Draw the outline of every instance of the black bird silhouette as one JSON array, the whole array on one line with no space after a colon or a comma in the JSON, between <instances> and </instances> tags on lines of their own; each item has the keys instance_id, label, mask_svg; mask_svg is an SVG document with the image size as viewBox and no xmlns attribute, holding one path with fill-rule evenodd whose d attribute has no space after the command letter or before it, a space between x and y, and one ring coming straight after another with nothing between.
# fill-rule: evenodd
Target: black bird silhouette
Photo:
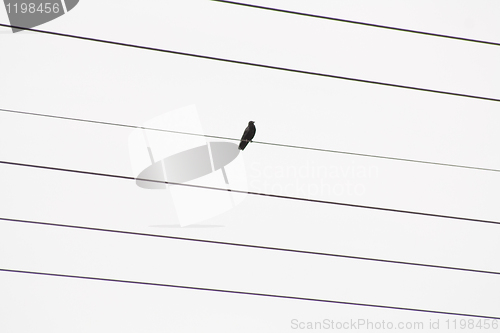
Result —
<instances>
[{"instance_id":1,"label":"black bird silhouette","mask_svg":"<svg viewBox=\"0 0 500 333\"><path fill-rule=\"evenodd\" d=\"M256 132L256 128L254 124L254 121L250 121L248 124L248 125L244 132L240 142L239 147L240 150L244 150L245 148L248 144L254 137Z\"/></svg>"}]
</instances>

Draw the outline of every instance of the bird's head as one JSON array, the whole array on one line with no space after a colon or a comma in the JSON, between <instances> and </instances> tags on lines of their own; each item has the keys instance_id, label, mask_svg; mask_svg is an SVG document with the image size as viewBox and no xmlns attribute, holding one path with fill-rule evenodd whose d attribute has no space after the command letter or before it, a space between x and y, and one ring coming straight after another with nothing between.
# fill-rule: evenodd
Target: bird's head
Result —
<instances>
[{"instance_id":1,"label":"bird's head","mask_svg":"<svg viewBox=\"0 0 500 333\"><path fill-rule=\"evenodd\" d=\"M254 121L249 121L249 125L251 125L255 123Z\"/></svg>"}]
</instances>

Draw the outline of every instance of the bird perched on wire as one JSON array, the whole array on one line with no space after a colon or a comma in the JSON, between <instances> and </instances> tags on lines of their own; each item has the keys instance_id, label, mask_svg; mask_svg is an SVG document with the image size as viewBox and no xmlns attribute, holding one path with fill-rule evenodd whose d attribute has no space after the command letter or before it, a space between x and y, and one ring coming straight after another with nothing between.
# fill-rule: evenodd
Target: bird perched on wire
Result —
<instances>
[{"instance_id":1,"label":"bird perched on wire","mask_svg":"<svg viewBox=\"0 0 500 333\"><path fill-rule=\"evenodd\" d=\"M244 132L240 142L239 147L240 150L244 150L245 148L248 144L254 137L256 132L256 128L254 124L254 121L249 121L248 125Z\"/></svg>"}]
</instances>

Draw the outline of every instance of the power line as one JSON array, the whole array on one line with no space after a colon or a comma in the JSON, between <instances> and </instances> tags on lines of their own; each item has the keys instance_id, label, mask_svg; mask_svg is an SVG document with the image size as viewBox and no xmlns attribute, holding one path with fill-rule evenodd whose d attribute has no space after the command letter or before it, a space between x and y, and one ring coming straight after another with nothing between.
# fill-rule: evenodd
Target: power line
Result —
<instances>
[{"instance_id":1,"label":"power line","mask_svg":"<svg viewBox=\"0 0 500 333\"><path fill-rule=\"evenodd\" d=\"M410 214L432 217L460 220L479 223L500 224L499 221L486 220L462 217L421 212L388 208L355 204L307 198L257 192L245 191L234 189L221 188L215 187L191 184L171 182L166 181L140 178L136 178L128 176L94 172L79 170L46 166L5 161L0 161L0 164L43 169L47 170L58 171L82 174L95 176L99 176L137 181L142 181L181 186L211 190L226 191L237 193L276 198L308 202L337 205L356 208L360 208L376 210L390 212Z\"/></svg>"},{"instance_id":2,"label":"power line","mask_svg":"<svg viewBox=\"0 0 500 333\"><path fill-rule=\"evenodd\" d=\"M266 297L285 299L294 300L309 301L338 304L388 309L395 310L400 310L438 314L472 317L490 319L500 319L500 317L495 317L483 315L463 313L442 311L423 309L373 304L341 301L293 296L272 294L230 290L189 286L139 281L106 278L64 274L10 269L0 268L0 271L14 273L37 275L78 279L129 284L175 288L200 291L206 291L231 294Z\"/></svg>"},{"instance_id":3,"label":"power line","mask_svg":"<svg viewBox=\"0 0 500 333\"><path fill-rule=\"evenodd\" d=\"M418 160L401 158L359 153L326 149L310 147L276 143L257 141L252 141L252 143L273 146L306 150L349 155L374 158L417 163L434 165L469 169L487 171L500 172L499 169L486 168L445 163ZM38 116L58 119L91 123L137 129L138 128L154 131L166 132L170 133L188 135L219 139L235 141L239 141L241 139L218 136L170 130L124 124L85 119L51 115L29 112L4 109L0 109L0 112L7 112L34 116Z\"/></svg>"},{"instance_id":4,"label":"power line","mask_svg":"<svg viewBox=\"0 0 500 333\"><path fill-rule=\"evenodd\" d=\"M448 266L418 263L366 257L311 251L256 245L231 242L218 241L165 235L144 233L130 231L81 226L46 222L16 219L0 217L0 220L17 223L23 223L47 226L68 228L82 230L105 232L138 236L151 237L176 240L221 245L232 246L256 249L294 253L310 255L314 255L368 261L396 264L433 268L461 271L474 273L478 273L500 275L500 272L473 269Z\"/></svg>"},{"instance_id":5,"label":"power line","mask_svg":"<svg viewBox=\"0 0 500 333\"><path fill-rule=\"evenodd\" d=\"M347 23L366 26L412 33L431 36L452 39L464 41L469 42L479 43L497 46L500 46L500 43L488 41L455 36L415 30L401 28L383 25L364 22L344 19L325 16L320 15L275 8L240 2L221 0L211 0L217 2L236 5L259 9L260 9L303 16L322 19Z\"/></svg>"},{"instance_id":6,"label":"power line","mask_svg":"<svg viewBox=\"0 0 500 333\"><path fill-rule=\"evenodd\" d=\"M0 23L0 26L20 29L58 36L109 44L147 50L173 54L211 60L263 68L296 73L331 78L378 85L393 87L440 94L477 99L498 102L500 102L500 99L496 98L458 93L432 89L410 86L370 80L349 77L316 72L289 68L243 61L197 54L152 47L114 41L75 35L16 26L9 25Z\"/></svg>"}]
</instances>

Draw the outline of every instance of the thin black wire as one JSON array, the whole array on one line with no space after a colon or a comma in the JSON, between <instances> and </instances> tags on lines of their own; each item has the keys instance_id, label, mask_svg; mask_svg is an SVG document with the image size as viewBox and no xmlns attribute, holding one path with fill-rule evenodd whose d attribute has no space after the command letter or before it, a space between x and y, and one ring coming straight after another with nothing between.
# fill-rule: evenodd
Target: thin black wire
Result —
<instances>
[{"instance_id":1,"label":"thin black wire","mask_svg":"<svg viewBox=\"0 0 500 333\"><path fill-rule=\"evenodd\" d=\"M105 232L138 236L152 237L177 240L212 244L221 245L243 247L247 248L285 252L332 257L378 262L432 268L452 270L477 273L500 275L500 272L473 269L420 263L374 258L346 255L321 252L301 250L257 245L201 239L164 235L144 233L121 230L72 225L37 221L16 219L0 217L0 220L17 223L23 223L47 226L68 228L93 231Z\"/></svg>"},{"instance_id":2,"label":"thin black wire","mask_svg":"<svg viewBox=\"0 0 500 333\"><path fill-rule=\"evenodd\" d=\"M399 213L411 214L423 216L452 219L460 220L479 223L500 224L499 221L486 220L462 217L421 212L396 209L347 203L324 200L306 198L273 194L258 192L254 192L223 188L182 183L170 182L162 180L158 180L141 178L136 178L128 176L94 172L70 169L29 164L5 161L0 161L0 164L36 168L48 170L76 173L95 176L100 176L121 179L159 183L163 184L176 185L203 189L223 191L268 197L318 203L326 204L330 204L349 207L369 209L376 210Z\"/></svg>"},{"instance_id":3,"label":"thin black wire","mask_svg":"<svg viewBox=\"0 0 500 333\"><path fill-rule=\"evenodd\" d=\"M500 317L489 316L473 314L442 311L393 306L362 303L341 301L293 296L272 294L251 292L209 288L159 283L139 281L116 279L75 275L41 272L0 268L0 271L14 273L48 276L99 281L130 284L185 289L190 290L205 291L252 296L270 297L275 298L294 300L309 301L347 305L398 310L439 314L480 318L491 319L500 319Z\"/></svg>"},{"instance_id":4,"label":"thin black wire","mask_svg":"<svg viewBox=\"0 0 500 333\"><path fill-rule=\"evenodd\" d=\"M463 97L491 101L500 102L500 99L496 98L451 92L403 85L355 78L322 73L289 68L243 61L204 55L171 50L120 42L68 34L16 26L0 23L0 26L20 29L58 36L78 39L109 44L147 50L173 54L192 57L211 60L263 68L309 75L339 79L357 82L379 85L413 90Z\"/></svg>"},{"instance_id":5,"label":"thin black wire","mask_svg":"<svg viewBox=\"0 0 500 333\"><path fill-rule=\"evenodd\" d=\"M309 17L329 20L342 22L347 23L379 28L399 31L424 35L458 40L470 42L479 43L497 46L500 46L500 43L482 40L468 38L456 36L440 34L408 29L376 24L358 21L337 18L313 14L282 9L263 6L253 4L222 0L211 0L217 2L230 4L272 11L303 16Z\"/></svg>"},{"instance_id":6,"label":"thin black wire","mask_svg":"<svg viewBox=\"0 0 500 333\"><path fill-rule=\"evenodd\" d=\"M317 148L276 143L256 141L252 141L252 143L288 148L308 150L331 153L344 154L357 156L392 160L417 163L443 166L486 171L500 172L499 168L497 169L469 166L427 161L400 158L369 154L358 153ZM137 129L138 128L147 130L164 132L212 138L235 141L240 141L240 139L218 136L193 133L154 128L138 126L100 121L52 115L6 109L0 109L0 112L7 112L28 115L45 117L58 119L75 121L106 125Z\"/></svg>"}]
</instances>

